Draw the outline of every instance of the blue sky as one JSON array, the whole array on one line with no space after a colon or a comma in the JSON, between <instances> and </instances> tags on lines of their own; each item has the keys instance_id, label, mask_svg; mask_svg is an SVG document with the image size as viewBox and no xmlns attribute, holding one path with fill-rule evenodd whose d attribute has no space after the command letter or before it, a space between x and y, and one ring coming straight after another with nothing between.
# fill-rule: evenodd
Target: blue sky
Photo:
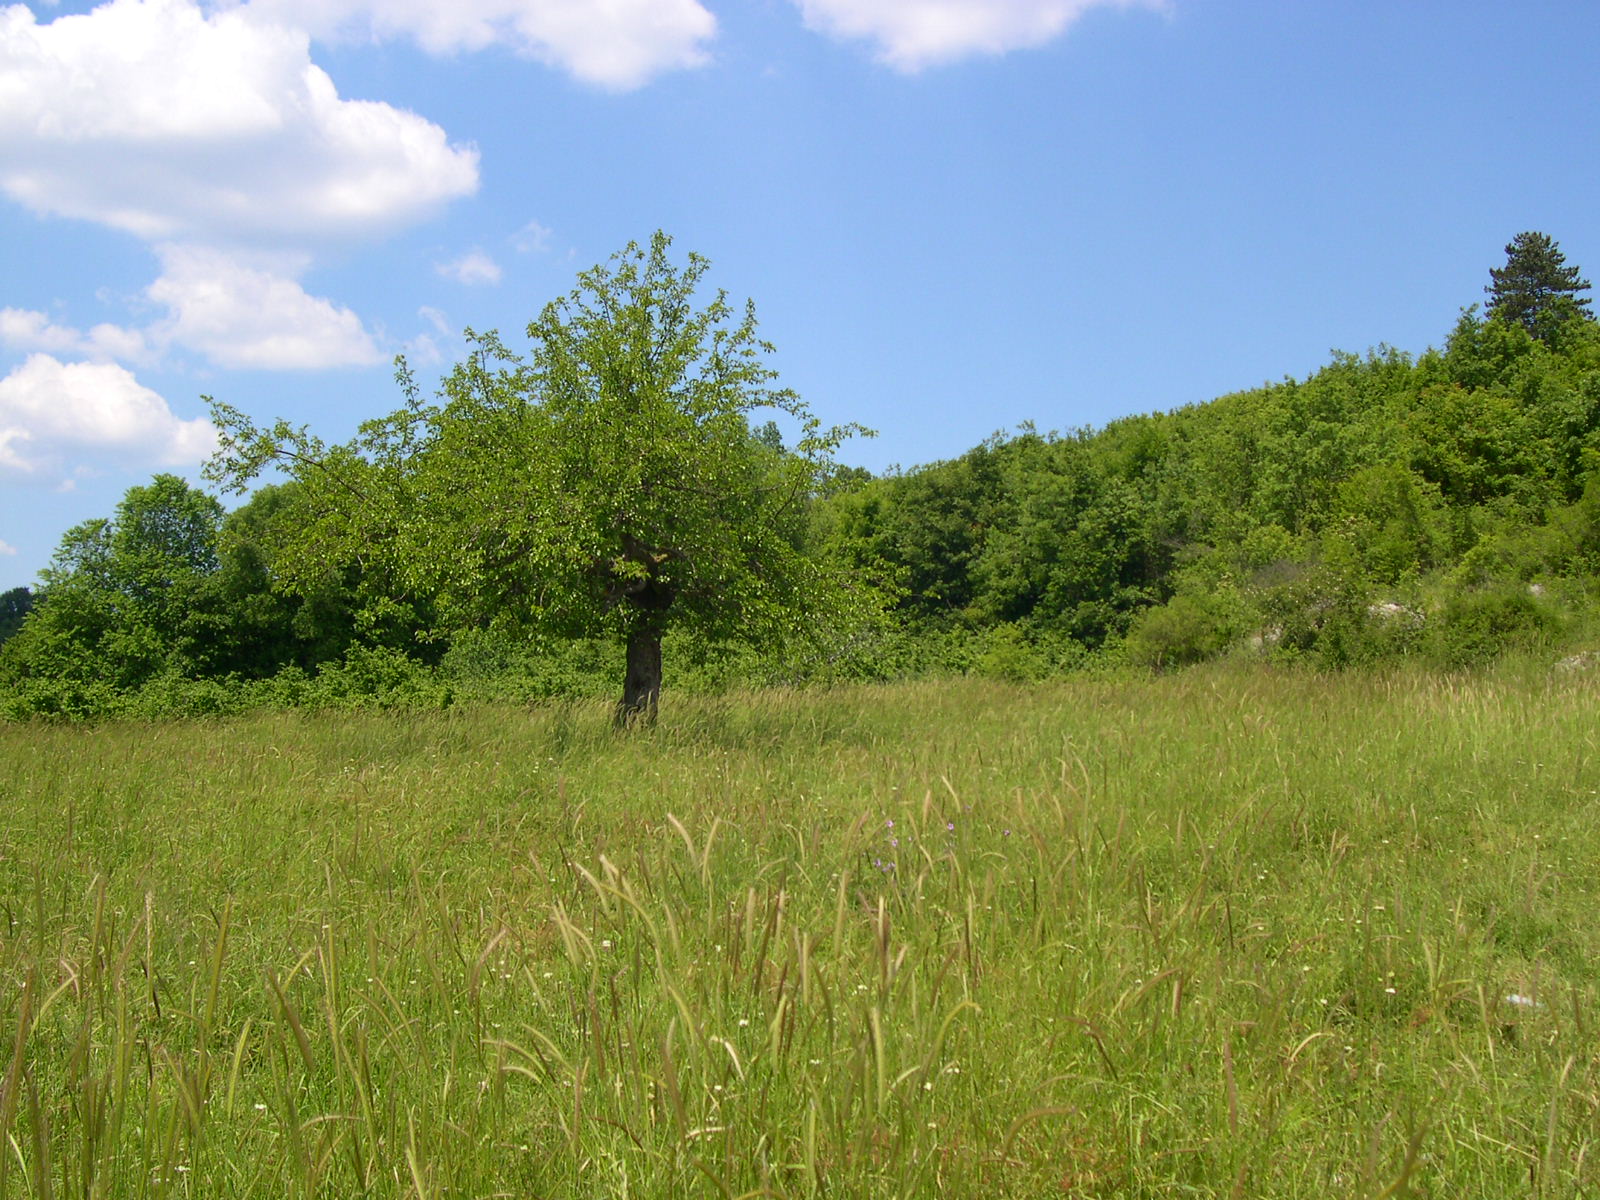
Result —
<instances>
[{"instance_id":1,"label":"blue sky","mask_svg":"<svg viewBox=\"0 0 1600 1200\"><path fill-rule=\"evenodd\" d=\"M712 260L712 284L754 299L782 375L827 423L857 421L880 431L842 456L876 470L950 457L1023 420L1059 430L1186 404L1318 368L1331 351L1437 346L1520 230L1546 231L1591 278L1600 267L1600 111L1587 84L1600 51L1600 10L1592 0L1393 0L452 0L120 0L100 5L38 2L0 8L0 590L33 581L71 524L110 513L125 490L164 469L194 477L211 444L203 393L265 419L284 415L336 440L399 403L389 363L401 351L431 380L460 353L462 327L498 328L514 341L542 303L571 288L576 272L660 227Z\"/></svg>"}]
</instances>

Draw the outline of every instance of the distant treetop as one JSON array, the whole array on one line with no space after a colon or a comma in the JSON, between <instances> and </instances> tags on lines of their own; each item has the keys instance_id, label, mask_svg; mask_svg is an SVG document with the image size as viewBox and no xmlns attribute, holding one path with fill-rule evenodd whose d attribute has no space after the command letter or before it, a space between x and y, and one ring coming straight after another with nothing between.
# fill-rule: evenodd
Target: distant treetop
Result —
<instances>
[{"instance_id":1,"label":"distant treetop","mask_svg":"<svg viewBox=\"0 0 1600 1200\"><path fill-rule=\"evenodd\" d=\"M1544 338L1552 324L1576 316L1589 317L1590 299L1578 294L1590 290L1590 282L1580 277L1578 267L1565 265L1565 258L1554 240L1544 233L1530 231L1518 234L1506 247L1507 261L1504 268L1490 270L1492 282L1484 290L1490 295L1487 314L1520 324L1536 337Z\"/></svg>"}]
</instances>

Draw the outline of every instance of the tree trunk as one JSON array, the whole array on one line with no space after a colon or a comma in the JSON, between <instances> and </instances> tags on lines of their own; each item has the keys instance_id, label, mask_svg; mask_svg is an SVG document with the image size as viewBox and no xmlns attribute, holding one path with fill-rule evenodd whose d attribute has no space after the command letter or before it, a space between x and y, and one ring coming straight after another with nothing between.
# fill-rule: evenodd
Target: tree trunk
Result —
<instances>
[{"instance_id":1,"label":"tree trunk","mask_svg":"<svg viewBox=\"0 0 1600 1200\"><path fill-rule=\"evenodd\" d=\"M638 724L653 725L656 719L662 677L661 628L650 622L641 622L630 631L627 642L625 679L623 695L616 708L614 722L617 728L629 728Z\"/></svg>"}]
</instances>

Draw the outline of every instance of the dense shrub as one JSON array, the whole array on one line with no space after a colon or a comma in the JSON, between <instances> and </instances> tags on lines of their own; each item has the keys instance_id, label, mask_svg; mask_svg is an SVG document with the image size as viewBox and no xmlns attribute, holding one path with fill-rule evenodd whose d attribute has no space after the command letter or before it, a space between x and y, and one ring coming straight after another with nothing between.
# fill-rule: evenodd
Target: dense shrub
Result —
<instances>
[{"instance_id":1,"label":"dense shrub","mask_svg":"<svg viewBox=\"0 0 1600 1200\"><path fill-rule=\"evenodd\" d=\"M1145 610L1132 623L1124 643L1126 655L1131 662L1158 670L1194 664L1219 654L1234 642L1242 632L1241 613L1236 597L1223 591L1210 594L1180 593L1162 605Z\"/></svg>"},{"instance_id":2,"label":"dense shrub","mask_svg":"<svg viewBox=\"0 0 1600 1200\"><path fill-rule=\"evenodd\" d=\"M1035 646L1029 643L1022 629L1015 624L1002 624L988 631L984 646L975 663L975 673L983 677L1018 682L1038 680L1048 674L1048 662Z\"/></svg>"},{"instance_id":3,"label":"dense shrub","mask_svg":"<svg viewBox=\"0 0 1600 1200\"><path fill-rule=\"evenodd\" d=\"M1485 663L1512 649L1533 649L1550 643L1560 625L1551 609L1523 587L1507 585L1453 596L1430 624L1429 650L1432 658L1442 666L1453 668L1467 667Z\"/></svg>"}]
</instances>

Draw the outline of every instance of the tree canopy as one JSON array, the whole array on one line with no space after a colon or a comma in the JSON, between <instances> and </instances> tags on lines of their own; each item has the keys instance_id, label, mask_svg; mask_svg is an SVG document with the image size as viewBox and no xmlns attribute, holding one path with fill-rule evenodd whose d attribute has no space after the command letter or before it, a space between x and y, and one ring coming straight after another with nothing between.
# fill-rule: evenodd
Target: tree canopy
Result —
<instances>
[{"instance_id":1,"label":"tree canopy","mask_svg":"<svg viewBox=\"0 0 1600 1200\"><path fill-rule=\"evenodd\" d=\"M823 429L797 394L778 385L750 303L737 312L722 293L698 295L709 262L695 253L676 265L667 235L657 233L647 248L634 244L580 276L574 292L549 304L527 327L529 350L516 354L495 333L468 334L472 350L445 378L436 401L425 401L402 362L403 408L365 424L355 442L331 447L285 423L263 431L226 404L213 407L224 440L210 474L238 490L271 462L283 465L299 486L304 534L279 564L291 580L309 581L331 561L359 558L392 579L394 595L433 597L446 625L507 627L558 636L615 635L627 644L627 667L619 720L653 716L661 687L661 644L668 627L683 627L706 639L735 639L771 647L822 633L870 607L868 594L806 546L806 509L833 470L832 453L857 427ZM796 428L791 448L750 423L756 414L778 415Z\"/></svg>"},{"instance_id":2,"label":"tree canopy","mask_svg":"<svg viewBox=\"0 0 1600 1200\"><path fill-rule=\"evenodd\" d=\"M29 587L17 587L0 594L0 644L10 638L20 629L24 619L32 609L34 598Z\"/></svg>"},{"instance_id":3,"label":"tree canopy","mask_svg":"<svg viewBox=\"0 0 1600 1200\"><path fill-rule=\"evenodd\" d=\"M1536 337L1547 338L1553 326L1575 316L1586 315L1591 299L1579 294L1590 289L1590 283L1581 277L1577 267L1565 265L1565 257L1551 237L1539 232L1529 231L1518 234L1506 247L1507 262L1503 268L1491 268L1491 283L1484 288L1489 295L1488 314L1519 324Z\"/></svg>"},{"instance_id":4,"label":"tree canopy","mask_svg":"<svg viewBox=\"0 0 1600 1200\"><path fill-rule=\"evenodd\" d=\"M41 594L16 635L6 642L5 669L0 674L35 677L94 687L135 688L165 670L187 671L196 667L194 618L207 581L217 564L216 544L223 513L217 501L174 475L162 474L148 484L130 489L110 519L92 519L69 529L41 581Z\"/></svg>"}]
</instances>

